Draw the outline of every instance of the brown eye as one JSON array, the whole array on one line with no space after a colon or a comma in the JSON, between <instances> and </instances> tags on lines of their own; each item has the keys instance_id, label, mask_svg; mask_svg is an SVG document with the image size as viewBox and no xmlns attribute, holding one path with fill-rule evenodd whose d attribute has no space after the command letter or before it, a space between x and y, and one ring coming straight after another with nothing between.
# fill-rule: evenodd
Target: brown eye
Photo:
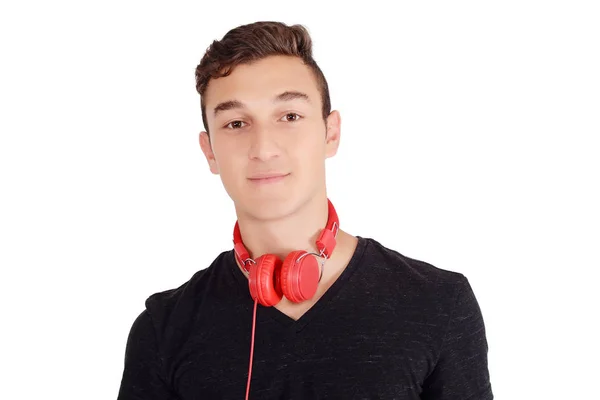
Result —
<instances>
[{"instance_id":1,"label":"brown eye","mask_svg":"<svg viewBox=\"0 0 600 400\"><path fill-rule=\"evenodd\" d=\"M245 122L241 121L237 120L238 121L233 121L226 125L226 128L233 129L237 129L242 128L242 124Z\"/></svg>"},{"instance_id":2,"label":"brown eye","mask_svg":"<svg viewBox=\"0 0 600 400\"><path fill-rule=\"evenodd\" d=\"M285 117L288 122L294 122L300 119L300 117L298 114L294 113L287 113Z\"/></svg>"}]
</instances>

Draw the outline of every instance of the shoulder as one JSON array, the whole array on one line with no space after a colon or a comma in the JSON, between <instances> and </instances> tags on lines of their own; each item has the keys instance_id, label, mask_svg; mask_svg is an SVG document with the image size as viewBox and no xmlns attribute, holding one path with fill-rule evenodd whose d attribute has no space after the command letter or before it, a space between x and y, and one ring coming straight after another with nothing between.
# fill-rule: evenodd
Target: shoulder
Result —
<instances>
[{"instance_id":1,"label":"shoulder","mask_svg":"<svg viewBox=\"0 0 600 400\"><path fill-rule=\"evenodd\" d=\"M366 293L370 293L371 300L378 304L383 303L386 307L401 310L407 315L412 315L417 319L441 326L445 325L463 301L470 301L471 308L476 307L476 301L468 279L463 273L442 268L431 263L417 258L410 257L371 238L368 237L361 262L359 283L361 288Z\"/></svg>"},{"instance_id":2,"label":"shoulder","mask_svg":"<svg viewBox=\"0 0 600 400\"><path fill-rule=\"evenodd\" d=\"M476 297L468 278L461 272L444 269L422 260L406 256L398 251L385 246L373 239L368 239L363 260L365 264L361 267L366 274L362 276L362 285L368 285L369 279L373 281L369 292L376 295L376 301L385 303L387 307L395 310L395 315L403 315L402 322L415 321L428 327L427 335L436 343L437 354L443 341L463 334L476 335L485 335L483 327L483 317Z\"/></svg>"},{"instance_id":3,"label":"shoulder","mask_svg":"<svg viewBox=\"0 0 600 400\"><path fill-rule=\"evenodd\" d=\"M191 278L177 287L153 293L145 301L145 308L144 312L148 315L157 333L158 340L167 331L169 326L175 327L182 322L189 322L190 318L203 295L209 288L211 281L219 271L219 267L228 252L221 252L207 268L199 270L193 274Z\"/></svg>"},{"instance_id":4,"label":"shoulder","mask_svg":"<svg viewBox=\"0 0 600 400\"><path fill-rule=\"evenodd\" d=\"M442 268L431 263L420 259L410 257L395 249L385 246L375 239L371 238L366 238L367 245L366 246L363 261L369 264L369 267L382 274L391 274L414 286L432 287L445 286L460 286L464 285L467 279L464 274L451 270Z\"/></svg>"},{"instance_id":5,"label":"shoulder","mask_svg":"<svg viewBox=\"0 0 600 400\"><path fill-rule=\"evenodd\" d=\"M175 288L168 289L151 294L145 301L146 309L151 312L155 312L159 309L170 309L176 306L183 299L190 296L204 285L201 284L210 273L211 267L209 267L198 271L187 281Z\"/></svg>"}]
</instances>

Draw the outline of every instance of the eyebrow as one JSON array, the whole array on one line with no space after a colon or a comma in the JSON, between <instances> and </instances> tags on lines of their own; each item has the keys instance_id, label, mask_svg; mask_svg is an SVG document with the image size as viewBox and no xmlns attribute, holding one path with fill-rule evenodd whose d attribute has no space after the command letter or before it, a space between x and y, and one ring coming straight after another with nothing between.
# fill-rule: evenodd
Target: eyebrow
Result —
<instances>
[{"instance_id":1,"label":"eyebrow","mask_svg":"<svg viewBox=\"0 0 600 400\"><path fill-rule=\"evenodd\" d=\"M300 99L310 103L310 99L307 94L297 91L286 91L274 97L273 102L292 101L290 100ZM241 102L237 100L230 100L223 102L219 103L213 110L213 115L216 116L220 112L229 110L234 109L243 109L247 107Z\"/></svg>"}]
</instances>

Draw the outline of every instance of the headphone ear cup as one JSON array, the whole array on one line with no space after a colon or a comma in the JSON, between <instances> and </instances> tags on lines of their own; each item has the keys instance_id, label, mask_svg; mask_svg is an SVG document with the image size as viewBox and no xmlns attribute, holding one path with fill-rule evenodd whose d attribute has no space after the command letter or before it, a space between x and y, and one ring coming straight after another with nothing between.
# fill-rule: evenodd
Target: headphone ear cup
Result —
<instances>
[{"instance_id":1,"label":"headphone ear cup","mask_svg":"<svg viewBox=\"0 0 600 400\"><path fill-rule=\"evenodd\" d=\"M281 261L275 255L269 254L265 254L257 259L255 264L250 265L249 282L250 293L253 299L258 301L262 305L266 307L272 306L280 302L283 295L278 276L281 270Z\"/></svg>"},{"instance_id":2,"label":"headphone ear cup","mask_svg":"<svg viewBox=\"0 0 600 400\"><path fill-rule=\"evenodd\" d=\"M297 263L298 258L307 252L303 250L299 250L289 253L282 265L281 274L281 288L283 293L290 301L298 303L312 298L316 292L320 276L320 270L317 259L311 255L306 255Z\"/></svg>"}]
</instances>

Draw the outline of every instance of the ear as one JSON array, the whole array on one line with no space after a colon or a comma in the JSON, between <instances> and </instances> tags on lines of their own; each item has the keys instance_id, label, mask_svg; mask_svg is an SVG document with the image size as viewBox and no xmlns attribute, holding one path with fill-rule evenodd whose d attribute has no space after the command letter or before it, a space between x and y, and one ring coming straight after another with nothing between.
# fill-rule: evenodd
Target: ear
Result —
<instances>
[{"instance_id":1,"label":"ear","mask_svg":"<svg viewBox=\"0 0 600 400\"><path fill-rule=\"evenodd\" d=\"M339 145L340 141L341 127L341 118L340 114L337 110L333 110L328 116L326 122L326 158L333 157L337 152Z\"/></svg>"},{"instance_id":2,"label":"ear","mask_svg":"<svg viewBox=\"0 0 600 400\"><path fill-rule=\"evenodd\" d=\"M214 154L212 150L212 147L208 133L204 131L201 131L199 137L199 141L201 149L204 154L209 165L210 171L214 174L218 175L219 173L218 163L217 162Z\"/></svg>"}]
</instances>

